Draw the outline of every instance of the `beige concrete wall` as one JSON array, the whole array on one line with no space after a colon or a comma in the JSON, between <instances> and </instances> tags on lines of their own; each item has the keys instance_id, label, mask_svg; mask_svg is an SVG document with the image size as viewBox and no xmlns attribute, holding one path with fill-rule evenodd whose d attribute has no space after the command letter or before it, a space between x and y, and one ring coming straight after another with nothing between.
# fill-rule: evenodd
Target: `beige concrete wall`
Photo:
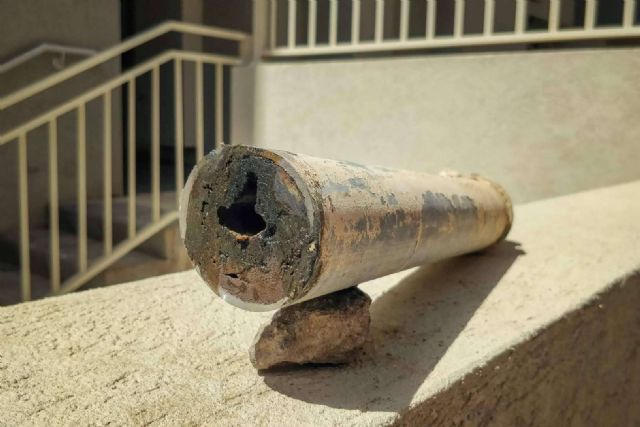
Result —
<instances>
[{"instance_id":1,"label":"beige concrete wall","mask_svg":"<svg viewBox=\"0 0 640 427\"><path fill-rule=\"evenodd\" d=\"M56 0L55 4L49 0L0 0L0 63L5 61L42 43L47 42L89 48L99 51L120 41L120 2L95 0ZM120 73L120 61L113 61L84 73L81 77L55 87L0 113L0 132L6 131L56 106L100 82ZM29 134L29 197L32 225L45 224L48 202L48 151L45 129L41 128ZM0 218L0 233L14 229L17 223L17 172L16 167L17 149L14 141L0 148L0 204L3 208ZM60 201L75 200L76 189L75 120L74 114L68 114L59 120L59 166ZM88 161L87 188L89 198L102 197L102 137L101 106L99 102L92 102L87 107L87 157ZM53 65L53 55L44 55L0 76L0 94L5 95L58 71ZM123 181L122 170L121 101L119 92L113 92L113 194L121 194ZM72 56L66 65L82 58Z\"/></svg>"},{"instance_id":2,"label":"beige concrete wall","mask_svg":"<svg viewBox=\"0 0 640 427\"><path fill-rule=\"evenodd\" d=\"M233 116L233 143L246 143L352 161L434 172L447 168L484 174L504 184L518 202L530 201L640 178L640 122L636 119L640 106L638 71L640 67L640 48L601 50L524 52L419 56L400 58L265 63L257 65L253 74L242 68L234 71L233 82L234 96ZM248 91L254 102L247 101Z\"/></svg>"}]
</instances>

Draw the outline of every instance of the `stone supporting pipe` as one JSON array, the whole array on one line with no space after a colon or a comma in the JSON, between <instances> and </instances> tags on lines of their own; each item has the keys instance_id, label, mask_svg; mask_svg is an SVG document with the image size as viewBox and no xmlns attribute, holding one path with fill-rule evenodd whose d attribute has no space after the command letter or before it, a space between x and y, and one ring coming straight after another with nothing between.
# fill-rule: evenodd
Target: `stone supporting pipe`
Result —
<instances>
[{"instance_id":1,"label":"stone supporting pipe","mask_svg":"<svg viewBox=\"0 0 640 427\"><path fill-rule=\"evenodd\" d=\"M348 363L357 358L369 335L371 298L356 287L352 287L283 308L275 312L274 316L259 329L249 350L250 361L256 369L261 370L290 365L311 363L326 364L337 364Z\"/></svg>"},{"instance_id":2,"label":"stone supporting pipe","mask_svg":"<svg viewBox=\"0 0 640 427\"><path fill-rule=\"evenodd\" d=\"M228 302L246 310L265 311L307 300L353 286L365 281L422 264L482 249L504 239L512 223L512 205L509 197L499 185L478 176L463 177L457 174L436 175L361 165L245 146L225 146L202 159L191 173L182 196L180 211L180 229L188 254L200 275L215 292Z\"/></svg>"}]
</instances>

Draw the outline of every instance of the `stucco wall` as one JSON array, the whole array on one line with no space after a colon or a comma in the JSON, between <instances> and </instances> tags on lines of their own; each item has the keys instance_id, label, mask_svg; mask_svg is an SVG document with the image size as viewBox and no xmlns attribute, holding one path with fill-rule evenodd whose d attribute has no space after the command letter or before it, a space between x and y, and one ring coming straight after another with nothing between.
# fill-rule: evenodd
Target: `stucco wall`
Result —
<instances>
[{"instance_id":1,"label":"stucco wall","mask_svg":"<svg viewBox=\"0 0 640 427\"><path fill-rule=\"evenodd\" d=\"M235 69L233 76L233 141L352 161L434 172L447 168L484 174L504 184L517 202L529 201L640 178L640 122L637 117L640 106L638 71L640 67L640 48L569 51L565 50L487 54L434 55L399 58L263 63L252 69Z\"/></svg>"},{"instance_id":2,"label":"stucco wall","mask_svg":"<svg viewBox=\"0 0 640 427\"><path fill-rule=\"evenodd\" d=\"M55 5L49 0L0 0L0 63L45 42L89 48L99 51L120 42L120 3L115 1L87 0L56 0ZM0 132L9 130L109 78L118 74L120 70L119 61L112 61L84 73L79 77L57 86L0 113ZM29 186L30 218L32 225L40 225L46 222L46 208L48 204L48 150L45 128L40 128L28 134ZM64 116L58 122L59 136L58 158L60 202L76 200L76 163L75 112ZM17 145L14 141L0 147L0 206L4 206L0 218L0 233L14 229L17 223ZM87 190L89 198L102 197L102 113L101 100L90 102L87 108ZM43 55L3 75L0 81L0 94L5 95L58 71L52 64L53 55ZM112 143L113 175L113 193L119 195L122 191L122 143L121 94L116 90L113 94L113 139ZM67 65L82 58L69 57Z\"/></svg>"}]
</instances>

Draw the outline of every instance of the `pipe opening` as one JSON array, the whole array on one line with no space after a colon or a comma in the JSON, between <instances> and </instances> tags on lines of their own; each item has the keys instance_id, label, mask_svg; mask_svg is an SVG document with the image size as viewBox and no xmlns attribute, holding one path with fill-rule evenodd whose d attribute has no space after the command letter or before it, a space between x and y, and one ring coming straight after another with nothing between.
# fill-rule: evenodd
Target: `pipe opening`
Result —
<instances>
[{"instance_id":1,"label":"pipe opening","mask_svg":"<svg viewBox=\"0 0 640 427\"><path fill-rule=\"evenodd\" d=\"M242 190L229 207L221 206L217 209L218 218L220 225L239 234L249 236L253 236L263 231L266 227L266 223L261 215L256 212L257 184L257 176L252 172L248 173Z\"/></svg>"}]
</instances>

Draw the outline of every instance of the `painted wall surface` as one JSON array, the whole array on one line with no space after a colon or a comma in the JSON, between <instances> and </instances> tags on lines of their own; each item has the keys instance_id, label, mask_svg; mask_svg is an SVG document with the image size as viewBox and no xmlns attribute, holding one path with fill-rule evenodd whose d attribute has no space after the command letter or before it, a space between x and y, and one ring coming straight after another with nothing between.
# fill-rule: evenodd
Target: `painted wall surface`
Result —
<instances>
[{"instance_id":1,"label":"painted wall surface","mask_svg":"<svg viewBox=\"0 0 640 427\"><path fill-rule=\"evenodd\" d=\"M232 76L234 95L234 104L232 112L234 143L245 143L358 162L434 172L447 168L483 174L503 184L517 203L540 199L640 178L640 104L638 71L640 67L640 48L625 49L467 54L378 59L315 61L258 64L254 69L237 69ZM252 92L253 104L247 101L247 92Z\"/></svg>"},{"instance_id":2,"label":"painted wall surface","mask_svg":"<svg viewBox=\"0 0 640 427\"><path fill-rule=\"evenodd\" d=\"M55 5L49 0L0 0L0 63L45 42L89 48L99 51L120 42L120 2L95 0L56 0ZM118 74L120 70L119 61L112 61L55 87L2 112L0 116L0 132L9 130L79 94L95 85ZM30 221L32 225L43 225L47 219L48 193L48 149L46 128L42 127L28 134L28 155ZM76 197L76 132L75 113L69 113L58 120L58 157L60 202L74 201ZM0 218L0 234L15 228L18 220L17 143L12 142L0 147L0 204L2 211ZM102 110L101 99L87 104L87 191L89 199L102 197ZM0 76L0 94L5 95L58 71L53 64L54 55L43 55ZM113 194L121 194L123 182L122 165L122 143L121 92L113 91L112 159L113 163ZM66 58L66 66L83 58L74 56Z\"/></svg>"}]
</instances>

